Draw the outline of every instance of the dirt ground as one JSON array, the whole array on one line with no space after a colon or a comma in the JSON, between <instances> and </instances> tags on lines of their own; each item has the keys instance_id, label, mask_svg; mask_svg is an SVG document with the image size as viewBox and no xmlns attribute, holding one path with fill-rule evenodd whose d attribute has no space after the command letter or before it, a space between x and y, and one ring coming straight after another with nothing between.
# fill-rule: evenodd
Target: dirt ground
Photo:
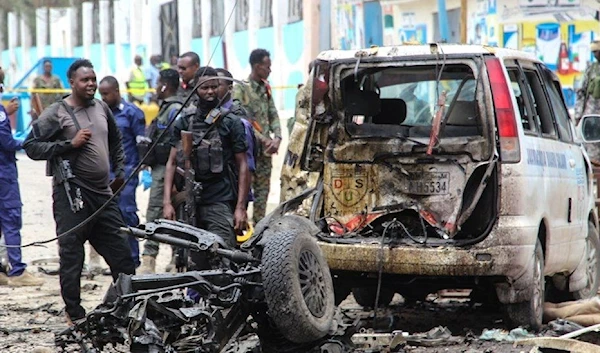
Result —
<instances>
[{"instance_id":1,"label":"dirt ground","mask_svg":"<svg viewBox=\"0 0 600 353\"><path fill-rule=\"evenodd\" d=\"M379 317L384 317L390 330L400 330L410 333L426 332L437 326L447 326L454 336L459 336L460 344L429 348L405 346L405 352L530 352L529 347L515 348L509 343L484 342L477 339L485 328L504 328L501 314L497 312L489 312L481 308L447 300L441 303L429 302L407 307L399 304L386 311L378 313ZM54 332L66 328L59 286L58 276L39 274L47 281L41 288L11 288L7 286L0 286L0 352L35 352L42 346L54 351ZM22 234L23 244L55 237L55 225L52 217L51 192L51 181L44 173L45 163L32 161L20 153L18 164L23 205L23 227ZM93 309L101 300L112 277L100 275L93 278L81 278L83 305L87 310ZM38 273L38 265L32 265L33 261L58 257L57 242L52 242L43 247L28 247L23 249L23 260L29 264L29 270ZM145 220L145 208L147 204L148 192L139 188L137 197L141 222ZM158 270L164 268L170 257L170 248L166 245L161 245L157 266ZM342 304L346 311L359 315L368 316L351 297Z\"/></svg>"}]
</instances>

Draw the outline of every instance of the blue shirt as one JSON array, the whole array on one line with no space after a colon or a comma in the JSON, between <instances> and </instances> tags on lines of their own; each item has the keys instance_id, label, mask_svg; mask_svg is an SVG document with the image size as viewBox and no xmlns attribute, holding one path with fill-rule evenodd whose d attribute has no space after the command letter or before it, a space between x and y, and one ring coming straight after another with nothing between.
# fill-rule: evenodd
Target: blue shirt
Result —
<instances>
[{"instance_id":1,"label":"blue shirt","mask_svg":"<svg viewBox=\"0 0 600 353\"><path fill-rule=\"evenodd\" d=\"M250 122L245 119L241 119L245 129L246 140L248 145L248 149L246 153L247 155L247 161L250 172L254 173L256 168L255 169L254 150L254 146L255 142L253 136L252 130L253 128ZM221 104L224 109L230 109L233 104L233 100L231 99Z\"/></svg>"},{"instance_id":2,"label":"blue shirt","mask_svg":"<svg viewBox=\"0 0 600 353\"><path fill-rule=\"evenodd\" d=\"M17 208L22 206L19 189L18 180L18 175L16 163L16 151L22 149L22 143L13 138L9 119L4 107L0 103L0 209Z\"/></svg>"},{"instance_id":3,"label":"blue shirt","mask_svg":"<svg viewBox=\"0 0 600 353\"><path fill-rule=\"evenodd\" d=\"M136 136L145 136L145 117L143 111L133 104L125 101L122 101L117 107L111 108L117 124L122 136L122 142L125 155L125 163L126 167L134 167L139 163L140 159L136 145Z\"/></svg>"},{"instance_id":4,"label":"blue shirt","mask_svg":"<svg viewBox=\"0 0 600 353\"><path fill-rule=\"evenodd\" d=\"M153 65L151 65L145 68L145 75L146 79L150 84L150 88L156 88L157 83L159 76L159 69Z\"/></svg>"}]
</instances>

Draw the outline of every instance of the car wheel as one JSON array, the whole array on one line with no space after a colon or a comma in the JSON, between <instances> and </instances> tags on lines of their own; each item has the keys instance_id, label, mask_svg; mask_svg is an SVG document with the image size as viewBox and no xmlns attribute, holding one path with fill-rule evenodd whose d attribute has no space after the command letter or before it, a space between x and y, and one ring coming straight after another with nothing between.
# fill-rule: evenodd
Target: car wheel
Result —
<instances>
[{"instance_id":1,"label":"car wheel","mask_svg":"<svg viewBox=\"0 0 600 353\"><path fill-rule=\"evenodd\" d=\"M377 292L377 287L360 287L358 288L353 288L352 293L357 303L362 306L367 308L371 308L375 307L375 304ZM379 295L378 307L388 306L391 302L395 293L393 290L387 287L381 287Z\"/></svg>"},{"instance_id":2,"label":"car wheel","mask_svg":"<svg viewBox=\"0 0 600 353\"><path fill-rule=\"evenodd\" d=\"M597 294L600 283L600 278L599 280L600 272L598 267L600 264L600 242L597 231L593 223L588 222L588 234L586 240L586 271L587 283L586 287L580 290L572 292L573 299L578 300L591 298Z\"/></svg>"},{"instance_id":3,"label":"car wheel","mask_svg":"<svg viewBox=\"0 0 600 353\"><path fill-rule=\"evenodd\" d=\"M506 304L506 311L510 321L515 326L529 326L532 330L537 331L541 328L542 324L545 289L545 280L543 272L544 266L544 261L542 248L539 239L535 246L533 266L532 296L530 300L524 302L511 304Z\"/></svg>"},{"instance_id":4,"label":"car wheel","mask_svg":"<svg viewBox=\"0 0 600 353\"><path fill-rule=\"evenodd\" d=\"M302 343L309 342L322 338L328 333L332 323L335 308L333 284L329 269L320 248L315 240L308 235L288 231L268 237L261 258L263 284L269 315L284 337L295 343Z\"/></svg>"}]
</instances>

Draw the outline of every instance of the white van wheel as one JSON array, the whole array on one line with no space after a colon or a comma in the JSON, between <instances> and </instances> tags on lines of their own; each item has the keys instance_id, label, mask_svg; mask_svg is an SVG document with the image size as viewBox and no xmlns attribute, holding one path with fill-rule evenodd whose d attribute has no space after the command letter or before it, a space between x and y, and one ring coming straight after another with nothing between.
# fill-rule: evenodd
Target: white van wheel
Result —
<instances>
[{"instance_id":1,"label":"white van wheel","mask_svg":"<svg viewBox=\"0 0 600 353\"><path fill-rule=\"evenodd\" d=\"M514 327L521 326L529 326L532 330L537 331L541 328L542 324L545 289L545 281L543 272L544 266L544 260L542 248L538 238L534 254L532 289L532 296L530 300L525 302L510 304L506 304L506 311L511 322Z\"/></svg>"},{"instance_id":2,"label":"white van wheel","mask_svg":"<svg viewBox=\"0 0 600 353\"><path fill-rule=\"evenodd\" d=\"M598 232L595 228L594 224L588 221L588 234L586 240L586 273L587 283L586 287L580 290L572 292L572 296L575 300L591 298L597 294L600 283L600 271L598 266L600 266L600 241L598 236Z\"/></svg>"}]
</instances>

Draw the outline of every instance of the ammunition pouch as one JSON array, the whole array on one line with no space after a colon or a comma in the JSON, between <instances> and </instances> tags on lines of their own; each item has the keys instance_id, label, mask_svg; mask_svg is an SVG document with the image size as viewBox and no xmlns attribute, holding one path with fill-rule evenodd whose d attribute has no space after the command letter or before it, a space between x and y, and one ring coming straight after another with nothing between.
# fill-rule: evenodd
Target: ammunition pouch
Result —
<instances>
[{"instance_id":1,"label":"ammunition pouch","mask_svg":"<svg viewBox=\"0 0 600 353\"><path fill-rule=\"evenodd\" d=\"M171 147L170 142L160 142L156 144L154 151L154 156L156 164L162 165L166 164L169 158Z\"/></svg>"},{"instance_id":2,"label":"ammunition pouch","mask_svg":"<svg viewBox=\"0 0 600 353\"><path fill-rule=\"evenodd\" d=\"M194 168L196 173L196 180L201 181L222 173L224 169L223 156L223 148L219 140L217 144L214 140L210 141L202 140L198 146L197 146L193 155Z\"/></svg>"},{"instance_id":3,"label":"ammunition pouch","mask_svg":"<svg viewBox=\"0 0 600 353\"><path fill-rule=\"evenodd\" d=\"M140 159L143 159L143 164L153 166L151 165L155 165L156 161L153 152L148 155L144 160L144 156L148 153L151 143L147 141L144 141L137 143L136 146Z\"/></svg>"},{"instance_id":4,"label":"ammunition pouch","mask_svg":"<svg viewBox=\"0 0 600 353\"><path fill-rule=\"evenodd\" d=\"M169 142L159 142L143 161L143 164L151 166L156 165L166 165L169 157L171 147ZM136 144L137 150L141 160L147 154L152 144L152 142L143 141Z\"/></svg>"}]
</instances>

